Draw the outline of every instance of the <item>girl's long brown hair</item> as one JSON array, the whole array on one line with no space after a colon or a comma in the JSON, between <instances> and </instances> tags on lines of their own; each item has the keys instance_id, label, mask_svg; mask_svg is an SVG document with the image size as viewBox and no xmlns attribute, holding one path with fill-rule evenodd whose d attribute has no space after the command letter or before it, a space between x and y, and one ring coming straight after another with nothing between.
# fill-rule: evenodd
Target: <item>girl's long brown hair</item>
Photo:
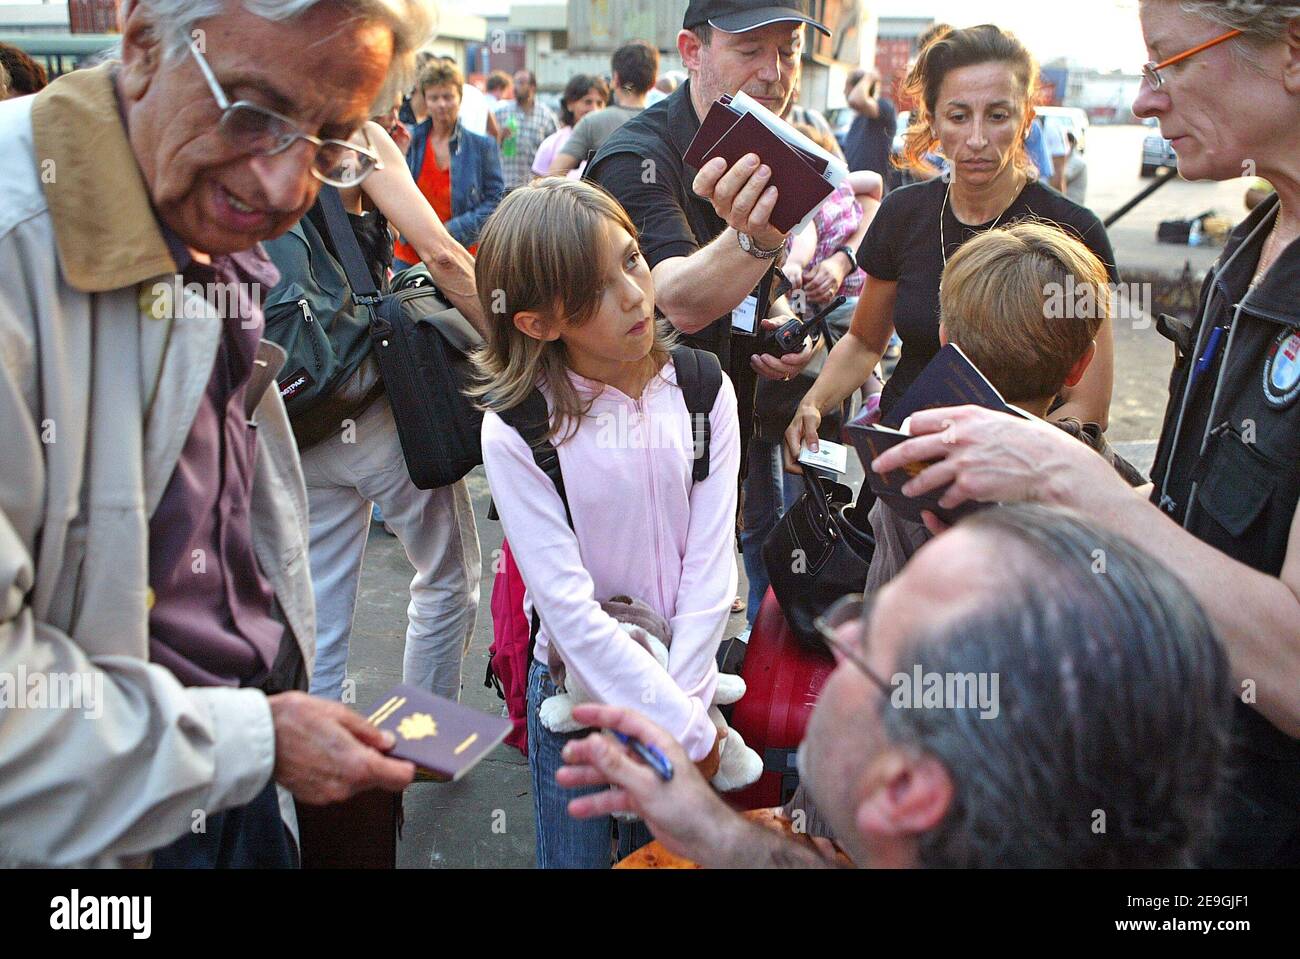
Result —
<instances>
[{"instance_id":1,"label":"girl's long brown hair","mask_svg":"<svg viewBox=\"0 0 1300 959\"><path fill-rule=\"evenodd\" d=\"M542 341L522 333L513 322L520 311L535 311L549 318L580 326L596 314L603 294L606 223L614 222L635 239L638 231L620 204L602 188L585 181L551 176L512 191L486 221L480 237L475 270L478 295L489 327L485 347L474 356L480 380L467 391L485 409L501 411L516 407L543 381L553 397L549 438L564 432L566 439L590 408L568 378L569 361L563 340ZM647 362L657 371L670 357L671 337L660 322Z\"/></svg>"}]
</instances>

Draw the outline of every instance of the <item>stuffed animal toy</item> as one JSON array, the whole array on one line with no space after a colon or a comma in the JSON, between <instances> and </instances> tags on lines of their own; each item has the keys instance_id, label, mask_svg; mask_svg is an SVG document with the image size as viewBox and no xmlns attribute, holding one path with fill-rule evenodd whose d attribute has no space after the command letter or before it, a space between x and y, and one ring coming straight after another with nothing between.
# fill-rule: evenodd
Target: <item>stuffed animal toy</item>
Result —
<instances>
[{"instance_id":1,"label":"stuffed animal toy","mask_svg":"<svg viewBox=\"0 0 1300 959\"><path fill-rule=\"evenodd\" d=\"M668 667L668 648L671 642L671 631L668 623L645 603L626 596L617 596L602 605L602 610L620 622L633 640L643 646L666 671ZM546 728L558 733L574 732L584 728L573 719L573 707L593 698L575 679L567 676L564 664L553 644L548 651L548 669L559 692L543 701L539 711L540 720ZM731 728L720 744L720 765L711 782L716 789L725 792L743 788L756 782L764 770L761 757L746 744L738 732ZM729 729L718 707L738 701L745 693L745 681L736 675L720 674L708 715L719 729Z\"/></svg>"}]
</instances>

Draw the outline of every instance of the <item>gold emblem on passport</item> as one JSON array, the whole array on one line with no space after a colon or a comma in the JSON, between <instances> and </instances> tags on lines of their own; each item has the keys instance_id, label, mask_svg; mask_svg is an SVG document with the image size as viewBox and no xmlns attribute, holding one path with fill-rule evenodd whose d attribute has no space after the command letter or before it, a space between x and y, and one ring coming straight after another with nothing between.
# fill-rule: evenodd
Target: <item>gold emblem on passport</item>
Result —
<instances>
[{"instance_id":1,"label":"gold emblem on passport","mask_svg":"<svg viewBox=\"0 0 1300 959\"><path fill-rule=\"evenodd\" d=\"M437 725L432 716L427 713L412 713L402 719L397 728L397 732L403 739L412 740L437 736Z\"/></svg>"}]
</instances>

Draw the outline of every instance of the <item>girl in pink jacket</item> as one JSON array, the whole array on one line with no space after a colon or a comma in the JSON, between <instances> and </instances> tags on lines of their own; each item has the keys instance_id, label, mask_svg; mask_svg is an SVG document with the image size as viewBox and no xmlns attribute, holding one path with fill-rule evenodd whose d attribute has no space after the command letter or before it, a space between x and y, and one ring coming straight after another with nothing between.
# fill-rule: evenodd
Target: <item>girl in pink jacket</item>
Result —
<instances>
[{"instance_id":1,"label":"girl in pink jacket","mask_svg":"<svg viewBox=\"0 0 1300 959\"><path fill-rule=\"evenodd\" d=\"M479 358L483 381L475 391L485 407L481 447L492 496L526 588L525 613L541 619L528 679L528 736L540 867L605 868L611 862L611 828L618 826L620 858L649 839L641 823L571 819L566 804L586 790L561 789L554 779L568 735L548 730L538 719L539 704L557 691L546 663L559 657L570 676L598 701L636 708L673 733L709 776L717 766L718 732L707 712L717 681L716 657L738 581L733 546L740 444L734 390L725 376L710 415L710 468L707 478L693 482L694 434L665 335L655 321L651 271L639 251L635 227L614 198L587 182L550 179L511 192L484 227L476 265L477 289L490 325L487 346ZM521 406L536 388L543 395L571 514L522 435L497 414ZM670 625L671 637L667 672L600 604L621 595L642 600Z\"/></svg>"}]
</instances>

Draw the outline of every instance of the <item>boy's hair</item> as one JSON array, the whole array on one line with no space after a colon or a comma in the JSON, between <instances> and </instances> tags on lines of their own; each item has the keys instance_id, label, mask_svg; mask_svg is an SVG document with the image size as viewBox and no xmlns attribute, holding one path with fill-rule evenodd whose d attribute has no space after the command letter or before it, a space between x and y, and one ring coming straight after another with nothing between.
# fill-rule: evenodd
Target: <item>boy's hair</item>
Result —
<instances>
[{"instance_id":1,"label":"boy's hair","mask_svg":"<svg viewBox=\"0 0 1300 959\"><path fill-rule=\"evenodd\" d=\"M503 411L521 404L542 379L548 385L553 402L549 437L574 428L589 409L568 378L568 353L562 340L542 341L522 333L514 323L517 313L534 310L550 319L581 326L597 313L604 290L604 257L607 253L606 223L616 224L637 240L637 229L620 204L603 189L586 181L549 176L511 192L486 221L480 236L475 266L476 287L489 330L485 346L475 357L480 379L467 393L479 399L482 408ZM650 356L657 369L668 360L671 341L663 325L658 323Z\"/></svg>"},{"instance_id":2,"label":"boy's hair","mask_svg":"<svg viewBox=\"0 0 1300 959\"><path fill-rule=\"evenodd\" d=\"M458 99L462 98L464 81L463 75L455 63L438 58L429 62L420 70L417 87L422 94L426 88L433 86L451 86L455 91Z\"/></svg>"},{"instance_id":3,"label":"boy's hair","mask_svg":"<svg viewBox=\"0 0 1300 959\"><path fill-rule=\"evenodd\" d=\"M1110 310L1108 275L1102 263L1082 242L1051 224L1023 221L973 237L947 262L940 288L941 319L949 341L955 343L1010 403L1056 396L1073 366L1084 355Z\"/></svg>"},{"instance_id":4,"label":"boy's hair","mask_svg":"<svg viewBox=\"0 0 1300 959\"><path fill-rule=\"evenodd\" d=\"M503 90L512 86L513 81L510 75L500 70L493 70L488 77L485 84L487 93L494 93L499 90Z\"/></svg>"}]
</instances>

